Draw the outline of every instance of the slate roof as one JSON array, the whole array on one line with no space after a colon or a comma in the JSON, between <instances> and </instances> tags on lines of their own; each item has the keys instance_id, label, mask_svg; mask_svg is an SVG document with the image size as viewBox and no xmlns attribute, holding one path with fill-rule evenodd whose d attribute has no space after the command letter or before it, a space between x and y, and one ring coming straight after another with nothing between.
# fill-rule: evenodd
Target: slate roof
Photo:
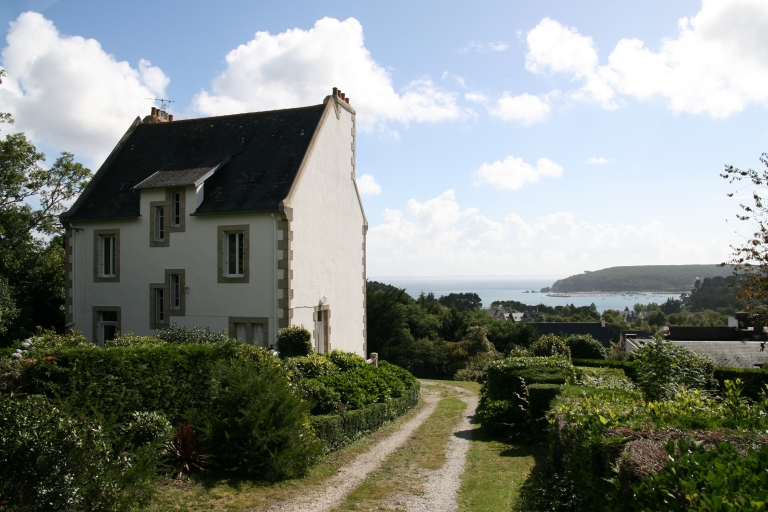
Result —
<instances>
[{"instance_id":1,"label":"slate roof","mask_svg":"<svg viewBox=\"0 0 768 512\"><path fill-rule=\"evenodd\" d=\"M605 347L610 347L610 335L608 327L603 327L601 322L537 322L529 324L535 328L539 335L550 334L560 335L561 333L567 335L581 335L588 334L601 343Z\"/></svg>"},{"instance_id":2,"label":"slate roof","mask_svg":"<svg viewBox=\"0 0 768 512\"><path fill-rule=\"evenodd\" d=\"M279 203L287 196L325 109L325 104L308 107L158 123L138 124L94 177L92 185L62 218L66 221L101 220L139 217L140 194L136 189L193 184L205 179L204 200L194 215L226 213L237 213L278 210ZM205 178L213 170L213 174Z\"/></svg>"}]
</instances>

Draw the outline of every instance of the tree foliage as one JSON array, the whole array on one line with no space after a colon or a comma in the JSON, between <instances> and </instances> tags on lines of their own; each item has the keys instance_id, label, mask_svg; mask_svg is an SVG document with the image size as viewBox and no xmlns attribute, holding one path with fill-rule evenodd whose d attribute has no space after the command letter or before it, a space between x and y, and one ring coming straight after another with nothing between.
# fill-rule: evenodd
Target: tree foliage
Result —
<instances>
[{"instance_id":1,"label":"tree foliage","mask_svg":"<svg viewBox=\"0 0 768 512\"><path fill-rule=\"evenodd\" d=\"M75 161L71 153L63 152L48 169L43 164L46 158L22 132L6 134L0 141L0 282L0 309L0 346L6 346L15 339L28 336L39 326L64 330L64 243L62 227L58 222L57 215L63 211L68 203L81 192L90 176L90 170ZM1 113L0 123L13 124L13 118L7 113ZM1 290L5 287L7 291L5 300Z\"/></svg>"}]
</instances>

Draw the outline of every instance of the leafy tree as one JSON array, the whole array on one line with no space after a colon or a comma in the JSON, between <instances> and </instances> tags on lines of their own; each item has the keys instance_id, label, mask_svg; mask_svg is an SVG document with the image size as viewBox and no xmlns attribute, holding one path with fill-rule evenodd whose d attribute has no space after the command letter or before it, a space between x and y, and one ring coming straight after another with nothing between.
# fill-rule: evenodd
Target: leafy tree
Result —
<instances>
[{"instance_id":1,"label":"leafy tree","mask_svg":"<svg viewBox=\"0 0 768 512\"><path fill-rule=\"evenodd\" d=\"M764 203L762 195L768 186L768 154L763 153L759 161L766 167L759 171L749 169L745 171L732 166L726 166L722 177L732 184L746 182L746 186L753 186L751 204L740 203L741 213L736 215L736 219L750 224L751 234L741 246L731 246L733 252L728 263L733 266L733 273L740 276L737 298L744 302L745 309L757 315L761 324L765 324L768 317L768 208ZM728 197L733 197L734 193L729 193Z\"/></svg>"},{"instance_id":2,"label":"leafy tree","mask_svg":"<svg viewBox=\"0 0 768 512\"><path fill-rule=\"evenodd\" d=\"M66 204L81 192L92 173L75 160L73 154L64 152L48 169L42 165L46 158L24 134L19 132L6 135L0 142L0 290L5 289L6 293L0 292L0 346L8 345L12 340L30 335L38 327L64 329L64 246L63 229L56 216L64 209ZM9 113L0 113L0 123L13 124L14 120ZM0 79L5 73L0 69Z\"/></svg>"},{"instance_id":3,"label":"leafy tree","mask_svg":"<svg viewBox=\"0 0 768 512\"><path fill-rule=\"evenodd\" d=\"M448 307L455 306L460 311L482 309L482 302L479 296L475 293L451 293L445 296L441 296L438 300L441 304Z\"/></svg>"}]
</instances>

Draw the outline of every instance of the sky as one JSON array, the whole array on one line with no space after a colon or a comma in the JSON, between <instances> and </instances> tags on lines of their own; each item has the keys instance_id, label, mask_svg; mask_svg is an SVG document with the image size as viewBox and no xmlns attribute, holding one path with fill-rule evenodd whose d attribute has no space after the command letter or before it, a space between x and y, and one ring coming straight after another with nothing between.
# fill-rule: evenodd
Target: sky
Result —
<instances>
[{"instance_id":1,"label":"sky","mask_svg":"<svg viewBox=\"0 0 768 512\"><path fill-rule=\"evenodd\" d=\"M344 91L357 111L357 173L368 223L368 276L567 275L619 265L719 263L749 234L749 226L734 219L740 202L750 201L750 189L736 189L719 176L725 164L761 170L760 154L768 149L768 3L763 0L590 1L364 2L149 1L5 0L0 5L0 66L8 73L0 88L0 112L12 112L17 124L53 160L60 151L69 151L95 172L136 116L147 116L155 98L169 98L175 118L201 117L320 104L334 86Z\"/></svg>"}]
</instances>

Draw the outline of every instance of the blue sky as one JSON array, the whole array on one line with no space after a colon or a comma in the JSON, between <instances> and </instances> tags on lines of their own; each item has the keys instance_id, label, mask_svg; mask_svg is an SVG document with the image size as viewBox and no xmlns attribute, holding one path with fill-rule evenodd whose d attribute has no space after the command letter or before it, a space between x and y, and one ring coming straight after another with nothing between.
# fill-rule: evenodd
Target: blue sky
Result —
<instances>
[{"instance_id":1,"label":"blue sky","mask_svg":"<svg viewBox=\"0 0 768 512\"><path fill-rule=\"evenodd\" d=\"M731 189L719 175L724 164L757 168L768 138L765 120L768 83L768 5L761 0L597 2L328 2L111 2L6 0L0 7L0 23L6 37L0 60L9 77L0 88L0 111L11 111L22 129L50 155L67 149L95 169L136 115L145 115L153 103L144 98L160 95L175 101L170 111L182 118L318 104L334 85L345 91L358 111L358 169L370 228L369 275L563 275L618 265L722 262L747 227L731 222L739 203L725 196Z\"/></svg>"}]
</instances>

